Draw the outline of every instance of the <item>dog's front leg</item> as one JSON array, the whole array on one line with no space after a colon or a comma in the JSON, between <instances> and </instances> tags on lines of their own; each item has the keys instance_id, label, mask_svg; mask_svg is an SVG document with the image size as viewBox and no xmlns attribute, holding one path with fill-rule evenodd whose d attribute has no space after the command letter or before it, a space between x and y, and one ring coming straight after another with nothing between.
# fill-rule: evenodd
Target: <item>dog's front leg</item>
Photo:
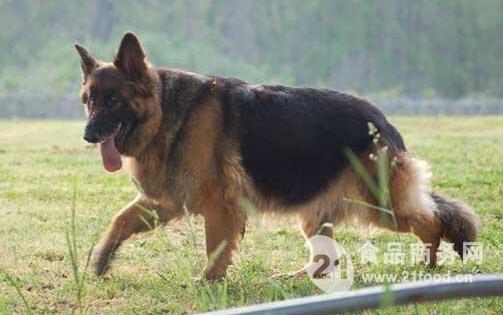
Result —
<instances>
[{"instance_id":1,"label":"dog's front leg","mask_svg":"<svg viewBox=\"0 0 503 315\"><path fill-rule=\"evenodd\" d=\"M138 194L135 200L120 211L114 218L106 233L104 234L100 243L96 248L93 255L95 267L95 271L97 275L101 275L107 271L109 264L113 258L114 254L123 241L127 240L131 235L147 231L152 229L159 223L166 223L170 218L170 212L166 207L162 207L158 204Z\"/></svg>"},{"instance_id":2,"label":"dog's front leg","mask_svg":"<svg viewBox=\"0 0 503 315\"><path fill-rule=\"evenodd\" d=\"M231 263L234 250L238 247L238 243L244 232L246 221L246 215L237 202L227 200L226 202L220 194L216 193L207 197L204 208L206 243L206 249L208 258L208 262L204 274L205 278L209 280L217 279L225 275L226 270Z\"/></svg>"}]
</instances>

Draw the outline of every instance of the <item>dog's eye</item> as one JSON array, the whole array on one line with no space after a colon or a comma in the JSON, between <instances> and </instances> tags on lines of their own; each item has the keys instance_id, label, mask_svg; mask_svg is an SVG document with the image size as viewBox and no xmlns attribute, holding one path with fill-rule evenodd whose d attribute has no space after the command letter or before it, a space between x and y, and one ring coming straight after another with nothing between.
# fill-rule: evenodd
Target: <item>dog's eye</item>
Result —
<instances>
[{"instance_id":1,"label":"dog's eye","mask_svg":"<svg viewBox=\"0 0 503 315\"><path fill-rule=\"evenodd\" d=\"M107 103L108 106L111 107L118 105L120 102L120 100L116 97L109 97Z\"/></svg>"}]
</instances>

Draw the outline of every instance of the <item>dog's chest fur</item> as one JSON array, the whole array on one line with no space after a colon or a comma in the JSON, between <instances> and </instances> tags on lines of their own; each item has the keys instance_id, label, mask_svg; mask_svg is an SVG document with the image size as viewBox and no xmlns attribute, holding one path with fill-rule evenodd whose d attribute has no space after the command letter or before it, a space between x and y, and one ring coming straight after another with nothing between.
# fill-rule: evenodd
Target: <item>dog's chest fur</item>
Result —
<instances>
[{"instance_id":1,"label":"dog's chest fur","mask_svg":"<svg viewBox=\"0 0 503 315\"><path fill-rule=\"evenodd\" d=\"M191 207L191 212L197 212L200 207L200 200L207 193L209 188L217 186L218 170L217 153L219 149L218 141L221 129L221 118L220 107L210 98L200 104L187 114L187 118L180 128L180 132L172 142L167 140L172 137L169 128L161 128L157 139L150 144L140 158L126 157L126 167L128 172L139 185L141 190L144 195L160 203L173 203L180 207L184 205Z\"/></svg>"}]
</instances>

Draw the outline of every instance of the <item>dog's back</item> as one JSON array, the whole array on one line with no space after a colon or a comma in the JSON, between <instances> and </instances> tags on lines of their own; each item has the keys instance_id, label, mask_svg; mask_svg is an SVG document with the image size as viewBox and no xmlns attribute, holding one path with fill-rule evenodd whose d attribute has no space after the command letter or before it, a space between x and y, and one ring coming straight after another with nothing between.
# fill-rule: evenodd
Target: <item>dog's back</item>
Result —
<instances>
[{"instance_id":1,"label":"dog's back","mask_svg":"<svg viewBox=\"0 0 503 315\"><path fill-rule=\"evenodd\" d=\"M405 146L401 137L378 109L366 101L350 95L327 89L295 88L280 86L255 86L231 81L226 92L232 97L223 98L224 106L237 106L239 113L239 137L243 165L262 194L275 199L287 205L301 204L327 188L331 180L335 179L348 165L348 159L343 150L349 149L357 156L369 148L374 138L369 133L369 123L373 124L381 134L380 142L388 146L396 154L405 151Z\"/></svg>"}]
</instances>

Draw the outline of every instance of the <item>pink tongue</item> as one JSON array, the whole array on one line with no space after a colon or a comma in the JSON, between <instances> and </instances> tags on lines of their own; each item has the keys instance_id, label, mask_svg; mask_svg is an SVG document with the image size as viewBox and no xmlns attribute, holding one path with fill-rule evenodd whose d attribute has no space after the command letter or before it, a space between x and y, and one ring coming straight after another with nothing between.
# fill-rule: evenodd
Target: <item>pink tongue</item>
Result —
<instances>
[{"instance_id":1,"label":"pink tongue","mask_svg":"<svg viewBox=\"0 0 503 315\"><path fill-rule=\"evenodd\" d=\"M116 148L113 137L105 140L104 142L100 143L100 149L102 157L104 167L107 171L112 172L120 170L122 166L122 162L120 154Z\"/></svg>"}]
</instances>

